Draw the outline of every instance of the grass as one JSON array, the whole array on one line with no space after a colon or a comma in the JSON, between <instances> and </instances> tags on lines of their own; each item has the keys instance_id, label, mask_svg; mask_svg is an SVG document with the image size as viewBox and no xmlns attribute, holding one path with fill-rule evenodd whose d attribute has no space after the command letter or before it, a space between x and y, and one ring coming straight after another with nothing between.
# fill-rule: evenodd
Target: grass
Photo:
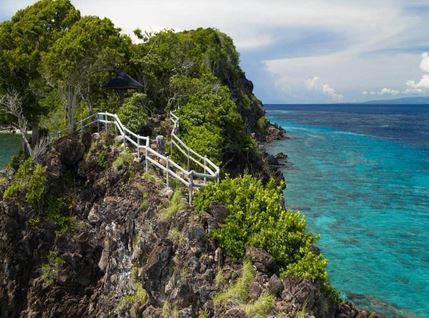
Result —
<instances>
[{"instance_id":1,"label":"grass","mask_svg":"<svg viewBox=\"0 0 429 318\"><path fill-rule=\"evenodd\" d=\"M254 301L254 302L249 304L243 305L243 308L245 312L247 317L266 317L267 314L272 310L274 303L274 296L270 294L266 293L262 293L259 298Z\"/></svg>"},{"instance_id":2,"label":"grass","mask_svg":"<svg viewBox=\"0 0 429 318\"><path fill-rule=\"evenodd\" d=\"M42 265L41 268L41 276L47 286L52 285L54 281L58 276L58 275L62 268L65 262L62 258L55 253L51 251L48 256L48 262Z\"/></svg>"},{"instance_id":3,"label":"grass","mask_svg":"<svg viewBox=\"0 0 429 318\"><path fill-rule=\"evenodd\" d=\"M157 180L155 175L151 172L147 171L148 172L143 173L142 177L147 181L153 183L155 183L156 185Z\"/></svg>"},{"instance_id":4,"label":"grass","mask_svg":"<svg viewBox=\"0 0 429 318\"><path fill-rule=\"evenodd\" d=\"M174 304L174 306L170 303L167 301L166 301L163 303L162 310L163 317L168 318L177 318L179 315L179 309Z\"/></svg>"},{"instance_id":5,"label":"grass","mask_svg":"<svg viewBox=\"0 0 429 318\"><path fill-rule=\"evenodd\" d=\"M183 234L179 231L177 227L172 227L169 231L167 237L167 238L173 242L178 245L180 245L184 242L185 238Z\"/></svg>"},{"instance_id":6,"label":"grass","mask_svg":"<svg viewBox=\"0 0 429 318\"><path fill-rule=\"evenodd\" d=\"M240 276L235 283L234 283L226 290L215 295L213 299L215 306L218 306L227 301L232 301L239 304L244 302L248 299L250 286L254 280L255 276L255 271L250 261L245 260L243 264L242 271Z\"/></svg>"},{"instance_id":7,"label":"grass","mask_svg":"<svg viewBox=\"0 0 429 318\"><path fill-rule=\"evenodd\" d=\"M225 279L224 275L223 270L221 267L217 272L215 278L215 283L216 287L218 287L224 284L225 283Z\"/></svg>"},{"instance_id":8,"label":"grass","mask_svg":"<svg viewBox=\"0 0 429 318\"><path fill-rule=\"evenodd\" d=\"M297 312L296 318L305 318L306 316L306 304L304 304L304 305L298 313Z\"/></svg>"},{"instance_id":9,"label":"grass","mask_svg":"<svg viewBox=\"0 0 429 318\"><path fill-rule=\"evenodd\" d=\"M161 209L160 214L160 219L165 222L166 221L170 220L178 211L183 209L186 207L186 203L183 200L182 194L180 190L176 189L171 198L166 208Z\"/></svg>"},{"instance_id":10,"label":"grass","mask_svg":"<svg viewBox=\"0 0 429 318\"><path fill-rule=\"evenodd\" d=\"M6 177L0 176L0 184L4 184L8 182L8 179Z\"/></svg>"},{"instance_id":11,"label":"grass","mask_svg":"<svg viewBox=\"0 0 429 318\"><path fill-rule=\"evenodd\" d=\"M130 166L134 159L134 154L127 149L125 149L125 150L121 152L115 160L112 165L113 167L116 171L120 168L124 166Z\"/></svg>"},{"instance_id":12,"label":"grass","mask_svg":"<svg viewBox=\"0 0 429 318\"><path fill-rule=\"evenodd\" d=\"M124 296L121 301L122 304L129 303L133 304L138 302L142 304L144 304L146 301L148 297L147 291L144 289L141 283L137 283L139 284L136 284L136 292L133 294Z\"/></svg>"}]
</instances>

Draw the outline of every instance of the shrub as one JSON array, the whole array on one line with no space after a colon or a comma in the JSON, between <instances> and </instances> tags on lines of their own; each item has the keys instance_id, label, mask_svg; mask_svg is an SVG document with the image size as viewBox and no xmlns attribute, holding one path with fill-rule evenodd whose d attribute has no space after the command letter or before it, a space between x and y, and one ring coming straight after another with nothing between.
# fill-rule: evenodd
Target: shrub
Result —
<instances>
[{"instance_id":1,"label":"shrub","mask_svg":"<svg viewBox=\"0 0 429 318\"><path fill-rule=\"evenodd\" d=\"M147 125L148 118L147 109L147 99L145 94L139 93L134 93L131 97L127 99L123 105L119 109L117 113L122 123L130 130L136 133L139 133L141 129Z\"/></svg>"},{"instance_id":2,"label":"shrub","mask_svg":"<svg viewBox=\"0 0 429 318\"><path fill-rule=\"evenodd\" d=\"M29 180L27 190L25 197L26 201L34 207L36 207L39 202L44 192L47 179L44 174L45 172L43 168L40 164L37 164L32 175Z\"/></svg>"},{"instance_id":3,"label":"shrub","mask_svg":"<svg viewBox=\"0 0 429 318\"><path fill-rule=\"evenodd\" d=\"M55 253L51 251L48 256L48 262L42 265L41 268L41 274L42 278L45 282L46 285L51 285L58 276L65 262L62 258Z\"/></svg>"},{"instance_id":4,"label":"shrub","mask_svg":"<svg viewBox=\"0 0 429 318\"><path fill-rule=\"evenodd\" d=\"M11 183L10 184L6 189L3 194L3 199L6 199L17 195L19 192L24 190L28 183L28 179L32 165L32 163L31 158L28 158L28 159L22 162L19 167Z\"/></svg>"},{"instance_id":5,"label":"shrub","mask_svg":"<svg viewBox=\"0 0 429 318\"><path fill-rule=\"evenodd\" d=\"M106 169L108 165L107 152L105 149L102 149L98 154L97 160L97 164L102 168Z\"/></svg>"},{"instance_id":6,"label":"shrub","mask_svg":"<svg viewBox=\"0 0 429 318\"><path fill-rule=\"evenodd\" d=\"M306 231L305 219L301 214L285 210L283 203L282 184L277 186L272 179L264 186L261 181L247 175L236 179L227 178L219 184L210 184L199 192L194 201L195 207L199 212L208 209L212 202L222 203L228 209L229 213L224 223L217 229L211 230L210 235L217 240L229 256L237 258L244 256L246 246L253 246L263 248L275 258L277 267L276 272L283 275L287 274L302 277L312 281L319 280L327 282L327 275L325 270L327 262L321 255L317 255L314 251L313 245L316 241L317 237Z\"/></svg>"}]
</instances>

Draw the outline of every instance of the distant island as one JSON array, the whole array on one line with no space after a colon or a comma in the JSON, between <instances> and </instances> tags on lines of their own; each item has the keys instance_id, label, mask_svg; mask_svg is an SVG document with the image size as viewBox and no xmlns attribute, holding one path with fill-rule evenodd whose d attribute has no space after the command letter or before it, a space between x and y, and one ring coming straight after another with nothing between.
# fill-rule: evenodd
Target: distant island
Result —
<instances>
[{"instance_id":1,"label":"distant island","mask_svg":"<svg viewBox=\"0 0 429 318\"><path fill-rule=\"evenodd\" d=\"M429 105L429 97L406 97L402 98L393 99L379 100L375 100L364 102L364 104L402 104L425 105Z\"/></svg>"}]
</instances>

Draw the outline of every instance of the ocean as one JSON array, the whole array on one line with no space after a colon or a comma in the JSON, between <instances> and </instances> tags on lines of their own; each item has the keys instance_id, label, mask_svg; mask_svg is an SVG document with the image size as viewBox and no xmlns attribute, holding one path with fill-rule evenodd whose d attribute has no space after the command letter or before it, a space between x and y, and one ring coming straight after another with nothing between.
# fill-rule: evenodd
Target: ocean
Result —
<instances>
[{"instance_id":1,"label":"ocean","mask_svg":"<svg viewBox=\"0 0 429 318\"><path fill-rule=\"evenodd\" d=\"M301 211L305 216L310 230L320 234L318 246L329 261L328 270L330 282L344 295L358 305L381 313L383 317L429 317L429 106L407 105L375 105L338 104L334 105L266 105L268 119L286 129L291 139L275 142L267 148L270 153L284 152L289 156L288 164L283 167L287 185L285 192L286 204L288 208Z\"/></svg>"},{"instance_id":2,"label":"ocean","mask_svg":"<svg viewBox=\"0 0 429 318\"><path fill-rule=\"evenodd\" d=\"M13 155L17 154L19 151L21 146L20 137L19 135L15 134L8 134L0 133L0 170L4 168L7 164Z\"/></svg>"}]
</instances>

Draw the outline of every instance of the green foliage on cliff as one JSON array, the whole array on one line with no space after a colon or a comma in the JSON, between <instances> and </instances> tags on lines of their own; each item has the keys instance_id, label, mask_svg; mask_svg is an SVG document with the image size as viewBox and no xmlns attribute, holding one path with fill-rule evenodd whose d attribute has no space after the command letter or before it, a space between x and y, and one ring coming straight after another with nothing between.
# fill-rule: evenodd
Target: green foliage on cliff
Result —
<instances>
[{"instance_id":1,"label":"green foliage on cliff","mask_svg":"<svg viewBox=\"0 0 429 318\"><path fill-rule=\"evenodd\" d=\"M148 108L146 95L141 93L134 93L131 97L127 99L123 105L119 109L117 114L122 123L129 129L134 133L138 133L147 125L149 108Z\"/></svg>"},{"instance_id":2,"label":"green foliage on cliff","mask_svg":"<svg viewBox=\"0 0 429 318\"><path fill-rule=\"evenodd\" d=\"M17 195L25 189L28 183L28 179L30 175L31 171L32 163L31 158L29 158L21 163L12 181L8 187L6 189L3 194L3 199L6 199Z\"/></svg>"},{"instance_id":3,"label":"green foliage on cliff","mask_svg":"<svg viewBox=\"0 0 429 318\"><path fill-rule=\"evenodd\" d=\"M181 106L177 113L180 118L180 129L179 133L183 140L187 144L196 151L217 163L232 161L236 164L242 159L246 160L254 156L256 145L246 132L244 124L235 104L232 100L229 89L225 86L221 85L217 79L212 75L207 74L201 78L192 78L181 76L174 76L171 81L171 85L176 97L174 102Z\"/></svg>"},{"instance_id":4,"label":"green foliage on cliff","mask_svg":"<svg viewBox=\"0 0 429 318\"><path fill-rule=\"evenodd\" d=\"M305 219L301 214L286 210L283 205L282 185L276 185L273 180L264 186L261 181L248 175L233 179L228 177L219 184L212 184L201 190L194 200L195 208L199 211L207 210L214 201L224 204L229 213L223 225L219 228L211 231L211 236L217 240L229 256L236 257L243 257L246 246L253 246L263 248L275 258L277 267L277 273L284 275L292 275L302 277L312 281L319 280L326 282L327 278L326 268L327 262L322 255L318 255L314 250L313 245L318 238L307 231Z\"/></svg>"},{"instance_id":5,"label":"green foliage on cliff","mask_svg":"<svg viewBox=\"0 0 429 318\"><path fill-rule=\"evenodd\" d=\"M57 278L65 262L64 259L59 256L55 253L51 251L48 256L47 261L47 263L41 265L41 276L44 282L44 285L47 286L52 285Z\"/></svg>"},{"instance_id":6,"label":"green foliage on cliff","mask_svg":"<svg viewBox=\"0 0 429 318\"><path fill-rule=\"evenodd\" d=\"M250 288L255 278L255 270L252 264L248 261L244 261L241 274L239 278L230 286L226 290L215 295L213 299L215 306L219 305L226 301L232 301L236 303L241 303L245 302L248 298L250 292Z\"/></svg>"},{"instance_id":7,"label":"green foliage on cliff","mask_svg":"<svg viewBox=\"0 0 429 318\"><path fill-rule=\"evenodd\" d=\"M34 169L34 171L29 180L27 189L25 197L26 201L34 207L38 206L42 197L44 193L47 179L45 175L45 172L41 164L37 164Z\"/></svg>"}]
</instances>

